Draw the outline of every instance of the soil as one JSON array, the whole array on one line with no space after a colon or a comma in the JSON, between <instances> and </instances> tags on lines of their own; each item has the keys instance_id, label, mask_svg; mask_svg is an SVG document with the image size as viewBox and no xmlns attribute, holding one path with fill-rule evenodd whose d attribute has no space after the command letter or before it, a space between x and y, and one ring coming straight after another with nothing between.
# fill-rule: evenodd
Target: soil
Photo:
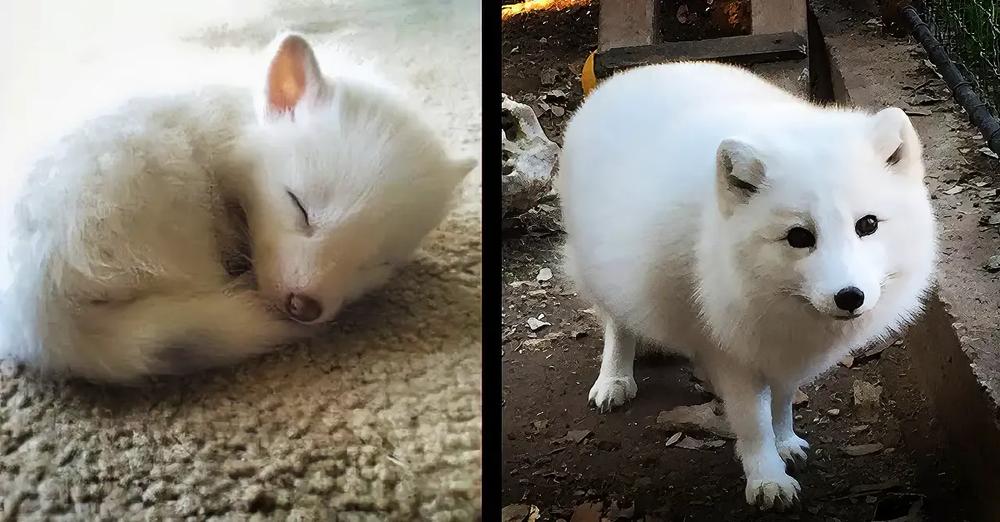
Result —
<instances>
[{"instance_id":1,"label":"soil","mask_svg":"<svg viewBox=\"0 0 1000 522\"><path fill-rule=\"evenodd\" d=\"M598 372L604 332L588 303L578 297L560 268L561 229L555 196L521 218L521 227L505 233L503 248L504 311L503 318L504 480L502 498L512 521L537 508L540 520L656 520L699 521L780 520L854 521L893 520L912 510L933 521L969 520L962 488L952 463L942 457L945 442L911 376L910 360L904 346L895 343L876 356L856 360L850 368L840 365L803 389L810 399L796 408L796 431L811 443L809 463L795 474L802 486L801 505L785 513L761 513L745 504L743 471L734 456L732 442L694 450L666 444L674 432L659 428L656 415L675 406L700 404L710 400L683 359L652 354L640 356L635 365L638 397L624 408L602 415L587 405L587 394ZM549 137L561 144L561 127L583 98L578 78L586 56L596 48L597 3L560 11L538 12L506 21L503 28L503 91L515 99L533 106ZM852 389L857 380L885 387L874 421L855 406ZM844 453L846 446L881 443L882 450L855 458ZM723 440L694 430L684 435L704 441ZM554 106L545 95L554 89L565 93ZM551 279L539 281L539 273L546 268L552 271ZM529 317L544 323L528 326Z\"/></svg>"}]
</instances>

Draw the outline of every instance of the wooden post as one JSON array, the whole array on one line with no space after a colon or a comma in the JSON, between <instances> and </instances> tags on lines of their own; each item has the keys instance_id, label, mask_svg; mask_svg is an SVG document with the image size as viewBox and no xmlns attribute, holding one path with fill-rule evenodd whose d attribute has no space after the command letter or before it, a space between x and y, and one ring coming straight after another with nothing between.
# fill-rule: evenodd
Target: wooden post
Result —
<instances>
[{"instance_id":1,"label":"wooden post","mask_svg":"<svg viewBox=\"0 0 1000 522\"><path fill-rule=\"evenodd\" d=\"M613 48L640 46L654 44L657 40L657 25L659 0L602 0L599 10L598 53Z\"/></svg>"},{"instance_id":2,"label":"wooden post","mask_svg":"<svg viewBox=\"0 0 1000 522\"><path fill-rule=\"evenodd\" d=\"M752 33L756 35L761 34L771 34L789 32L797 32L803 36L807 36L807 9L805 0L751 0L752 28Z\"/></svg>"}]
</instances>

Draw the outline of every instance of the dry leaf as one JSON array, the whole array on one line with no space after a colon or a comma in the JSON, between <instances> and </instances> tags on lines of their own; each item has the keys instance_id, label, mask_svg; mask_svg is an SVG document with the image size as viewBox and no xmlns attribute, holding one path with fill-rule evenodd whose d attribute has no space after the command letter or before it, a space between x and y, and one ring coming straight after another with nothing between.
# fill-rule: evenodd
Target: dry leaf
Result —
<instances>
[{"instance_id":1,"label":"dry leaf","mask_svg":"<svg viewBox=\"0 0 1000 522\"><path fill-rule=\"evenodd\" d=\"M884 445L880 443L872 443L870 444L852 445L842 448L843 452L848 455L854 457L869 455L876 453L884 449Z\"/></svg>"},{"instance_id":2,"label":"dry leaf","mask_svg":"<svg viewBox=\"0 0 1000 522\"><path fill-rule=\"evenodd\" d=\"M673 445L679 441L683 436L683 432L677 432L670 437L669 437L665 443L665 447L669 447Z\"/></svg>"},{"instance_id":3,"label":"dry leaf","mask_svg":"<svg viewBox=\"0 0 1000 522\"><path fill-rule=\"evenodd\" d=\"M570 430L563 438L555 440L557 442L576 443L580 443L593 433L589 430Z\"/></svg>"},{"instance_id":4,"label":"dry leaf","mask_svg":"<svg viewBox=\"0 0 1000 522\"><path fill-rule=\"evenodd\" d=\"M809 399L808 395L800 389L797 389L795 395L793 399L793 405L797 406L799 405L808 403Z\"/></svg>"},{"instance_id":5,"label":"dry leaf","mask_svg":"<svg viewBox=\"0 0 1000 522\"><path fill-rule=\"evenodd\" d=\"M580 505L575 508L569 522L600 522L601 515L603 504L598 502L596 503L585 503Z\"/></svg>"},{"instance_id":6,"label":"dry leaf","mask_svg":"<svg viewBox=\"0 0 1000 522\"><path fill-rule=\"evenodd\" d=\"M526 323L531 331L536 331L547 326L551 326L551 323L545 322L535 318L528 318Z\"/></svg>"},{"instance_id":7,"label":"dry leaf","mask_svg":"<svg viewBox=\"0 0 1000 522\"><path fill-rule=\"evenodd\" d=\"M718 436L730 439L735 439L735 435L728 423L724 415L717 411L719 405L715 400L700 405L690 406L680 406L667 411L660 412L657 418L657 426L670 431L704 431L712 433Z\"/></svg>"}]
</instances>

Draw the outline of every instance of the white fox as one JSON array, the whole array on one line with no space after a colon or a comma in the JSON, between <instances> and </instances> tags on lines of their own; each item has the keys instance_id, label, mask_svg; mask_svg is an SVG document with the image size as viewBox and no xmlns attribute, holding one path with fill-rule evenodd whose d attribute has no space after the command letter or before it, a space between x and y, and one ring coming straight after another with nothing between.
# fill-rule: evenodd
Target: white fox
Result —
<instances>
[{"instance_id":1,"label":"white fox","mask_svg":"<svg viewBox=\"0 0 1000 522\"><path fill-rule=\"evenodd\" d=\"M3 353L43 368L97 380L129 381L144 375L183 372L235 361L306 335L314 324L331 320L345 303L384 283L446 214L457 186L477 162L450 157L431 127L401 99L376 85L348 77L324 78L309 43L300 35L285 32L271 44L262 90L212 86L185 94L134 99L70 132L34 161L15 209L8 245L14 280L3 296ZM242 259L244 267L227 264Z\"/></svg>"},{"instance_id":2,"label":"white fox","mask_svg":"<svg viewBox=\"0 0 1000 522\"><path fill-rule=\"evenodd\" d=\"M805 457L806 442L793 431L792 398L798 385L820 374L849 351L900 329L917 316L930 283L936 255L935 223L923 177L922 146L906 114L896 107L873 114L849 109L820 107L795 97L741 68L708 63L678 63L637 68L609 79L594 91L567 125L558 185L567 233L567 270L605 317L605 344L600 372L588 398L604 411L636 396L633 361L637 339L686 353L709 379L738 438L735 446L746 474L746 501L768 507L796 501L800 484L786 473L785 460Z\"/></svg>"}]
</instances>

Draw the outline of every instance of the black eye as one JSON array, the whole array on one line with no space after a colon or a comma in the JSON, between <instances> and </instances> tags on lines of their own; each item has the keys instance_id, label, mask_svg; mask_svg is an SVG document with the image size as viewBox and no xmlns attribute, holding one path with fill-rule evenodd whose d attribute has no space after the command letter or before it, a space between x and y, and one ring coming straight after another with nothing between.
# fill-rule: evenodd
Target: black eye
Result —
<instances>
[{"instance_id":1,"label":"black eye","mask_svg":"<svg viewBox=\"0 0 1000 522\"><path fill-rule=\"evenodd\" d=\"M861 237L867 236L872 234L878 229L878 220L876 216L872 215L867 215L857 221L855 225L855 229L858 236Z\"/></svg>"},{"instance_id":2,"label":"black eye","mask_svg":"<svg viewBox=\"0 0 1000 522\"><path fill-rule=\"evenodd\" d=\"M286 191L294 203L302 214L306 227L310 226L308 213L305 209L301 202L295 194L290 191Z\"/></svg>"},{"instance_id":3,"label":"black eye","mask_svg":"<svg viewBox=\"0 0 1000 522\"><path fill-rule=\"evenodd\" d=\"M801 227L794 227L788 231L786 240L791 247L796 248L809 248L815 246L815 237L811 231Z\"/></svg>"}]
</instances>

